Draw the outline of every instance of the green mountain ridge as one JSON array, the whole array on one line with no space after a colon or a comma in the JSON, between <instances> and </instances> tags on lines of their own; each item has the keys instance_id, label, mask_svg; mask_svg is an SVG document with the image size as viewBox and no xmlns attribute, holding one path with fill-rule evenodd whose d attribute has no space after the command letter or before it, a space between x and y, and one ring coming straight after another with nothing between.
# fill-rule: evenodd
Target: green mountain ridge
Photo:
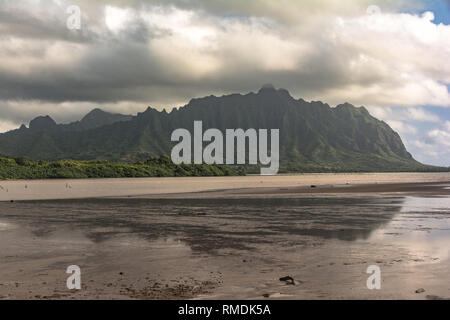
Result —
<instances>
[{"instance_id":1,"label":"green mountain ridge","mask_svg":"<svg viewBox=\"0 0 450 320\"><path fill-rule=\"evenodd\" d=\"M174 143L170 141L171 132L178 128L185 128L192 132L194 120L203 120L203 130L214 127L223 131L234 128L280 129L280 172L320 172L427 171L445 171L449 169L424 165L415 160L406 149L399 135L384 122L375 118L363 107L357 108L346 102L334 108L319 101L306 102L302 99L294 99L286 89L276 89L270 85L265 85L256 93L226 95L219 97L214 96L192 99L186 106L173 110L169 113L151 108L135 116L113 115L95 108L87 119L67 125L58 125L49 117L39 117L30 122L30 128L23 127L0 135L0 154L11 157L27 157L38 160L59 160L63 159L86 160L103 160L133 162L163 155L169 155Z\"/></svg>"}]
</instances>

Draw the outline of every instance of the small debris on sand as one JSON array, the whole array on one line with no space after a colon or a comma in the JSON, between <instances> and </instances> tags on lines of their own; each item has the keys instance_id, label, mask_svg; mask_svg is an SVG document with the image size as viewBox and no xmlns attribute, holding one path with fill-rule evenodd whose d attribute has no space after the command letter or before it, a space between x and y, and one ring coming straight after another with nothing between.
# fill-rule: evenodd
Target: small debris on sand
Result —
<instances>
[{"instance_id":1,"label":"small debris on sand","mask_svg":"<svg viewBox=\"0 0 450 320\"><path fill-rule=\"evenodd\" d=\"M414 292L418 294L425 292L425 289L421 288L418 289Z\"/></svg>"},{"instance_id":2,"label":"small debris on sand","mask_svg":"<svg viewBox=\"0 0 450 320\"><path fill-rule=\"evenodd\" d=\"M278 280L286 282L287 285L295 285L296 283L293 277L289 276L286 276L282 277Z\"/></svg>"}]
</instances>

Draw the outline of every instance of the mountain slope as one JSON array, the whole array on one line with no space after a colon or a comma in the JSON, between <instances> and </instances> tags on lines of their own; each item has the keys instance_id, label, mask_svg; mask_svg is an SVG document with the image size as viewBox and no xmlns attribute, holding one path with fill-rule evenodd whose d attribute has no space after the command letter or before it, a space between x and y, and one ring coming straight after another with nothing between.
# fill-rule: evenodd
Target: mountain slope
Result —
<instances>
[{"instance_id":1,"label":"mountain slope","mask_svg":"<svg viewBox=\"0 0 450 320\"><path fill-rule=\"evenodd\" d=\"M276 89L271 86L265 86L256 93L226 95L221 97L211 96L192 100L184 107L167 112L148 108L145 112L103 125L89 121L94 126L68 125L55 125L50 118L38 119L37 126L33 119L29 129L23 128L0 135L0 153L9 156L26 156L37 159L51 160L68 158L85 160L98 159L132 161L169 153L174 144L170 140L171 132L178 128L186 128L193 133L193 121L203 120L203 130L216 127L224 132L228 128L249 128L280 129L280 159L281 171L311 172L316 171L391 171L438 170L415 161L407 151L398 134L385 123L371 116L364 107L357 108L347 103L332 108L321 102L307 102L301 99L295 99L284 89Z\"/></svg>"}]
</instances>

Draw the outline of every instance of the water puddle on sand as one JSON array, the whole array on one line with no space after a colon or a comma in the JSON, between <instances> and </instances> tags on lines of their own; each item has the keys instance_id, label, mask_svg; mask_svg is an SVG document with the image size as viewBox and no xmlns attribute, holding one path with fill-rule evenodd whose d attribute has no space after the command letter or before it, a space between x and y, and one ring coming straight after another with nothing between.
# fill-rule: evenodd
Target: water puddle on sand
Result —
<instances>
[{"instance_id":1,"label":"water puddle on sand","mask_svg":"<svg viewBox=\"0 0 450 320\"><path fill-rule=\"evenodd\" d=\"M0 221L0 231L4 231L14 229L16 228L16 226L10 223L8 223Z\"/></svg>"},{"instance_id":2,"label":"water puddle on sand","mask_svg":"<svg viewBox=\"0 0 450 320\"><path fill-rule=\"evenodd\" d=\"M428 198L406 197L403 203L400 211L388 224L372 233L368 240L372 242L386 242L393 243L407 249L413 255L420 257L427 257L436 262L450 260L450 198Z\"/></svg>"}]
</instances>

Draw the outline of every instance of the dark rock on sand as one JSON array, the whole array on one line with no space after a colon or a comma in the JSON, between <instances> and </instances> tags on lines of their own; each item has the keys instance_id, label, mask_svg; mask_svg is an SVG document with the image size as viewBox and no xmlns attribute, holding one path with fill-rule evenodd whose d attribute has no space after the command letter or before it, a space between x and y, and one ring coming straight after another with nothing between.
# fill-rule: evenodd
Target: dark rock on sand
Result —
<instances>
[{"instance_id":1,"label":"dark rock on sand","mask_svg":"<svg viewBox=\"0 0 450 320\"><path fill-rule=\"evenodd\" d=\"M293 278L290 276L286 276L282 277L278 280L286 282L286 284L291 285L295 285L295 281L294 278Z\"/></svg>"},{"instance_id":2,"label":"dark rock on sand","mask_svg":"<svg viewBox=\"0 0 450 320\"><path fill-rule=\"evenodd\" d=\"M417 293L419 294L425 292L425 289L421 288L418 289L414 292Z\"/></svg>"}]
</instances>

